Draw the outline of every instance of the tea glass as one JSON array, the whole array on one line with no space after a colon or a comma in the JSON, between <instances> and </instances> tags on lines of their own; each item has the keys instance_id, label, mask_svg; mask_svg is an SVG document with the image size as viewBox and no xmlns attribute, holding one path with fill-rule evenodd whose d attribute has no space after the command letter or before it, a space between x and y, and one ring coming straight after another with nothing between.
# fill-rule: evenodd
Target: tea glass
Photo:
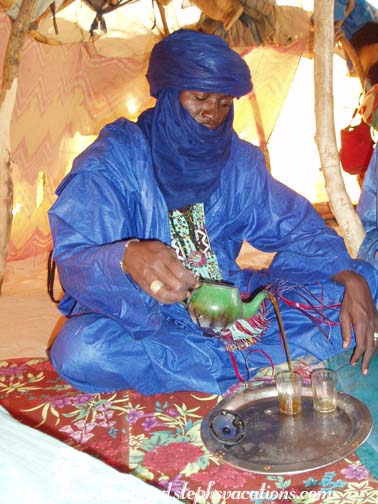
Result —
<instances>
[{"instance_id":1,"label":"tea glass","mask_svg":"<svg viewBox=\"0 0 378 504\"><path fill-rule=\"evenodd\" d=\"M338 379L337 374L334 370L326 368L321 368L313 371L311 375L311 379L313 398L313 405L315 410L321 413L329 413L335 411L337 408L337 385Z\"/></svg>"},{"instance_id":2,"label":"tea glass","mask_svg":"<svg viewBox=\"0 0 378 504\"><path fill-rule=\"evenodd\" d=\"M287 415L298 415L302 410L302 399L301 395L302 391L302 378L299 373L291 371L283 371L275 374L275 380L278 397L279 407L279 411Z\"/></svg>"}]
</instances>

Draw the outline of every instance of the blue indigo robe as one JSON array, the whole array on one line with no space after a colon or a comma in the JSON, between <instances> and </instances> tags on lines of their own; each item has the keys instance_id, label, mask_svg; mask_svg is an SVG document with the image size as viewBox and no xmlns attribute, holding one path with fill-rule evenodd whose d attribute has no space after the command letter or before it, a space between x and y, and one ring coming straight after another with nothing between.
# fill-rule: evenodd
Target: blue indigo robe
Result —
<instances>
[{"instance_id":1,"label":"blue indigo robe","mask_svg":"<svg viewBox=\"0 0 378 504\"><path fill-rule=\"evenodd\" d=\"M286 360L272 306L268 310L269 326L259 342L247 351L235 351L233 362L220 339L205 337L181 304L163 305L144 292L120 267L125 241L131 237L159 240L170 246L170 236L167 206L154 176L149 145L138 126L125 119L119 119L102 130L97 140L75 159L72 170L57 188L58 197L49 214L54 246L54 256L65 293L59 309L69 318L58 335L50 351L51 360L61 376L78 389L90 392L132 388L146 394L184 390L195 390L221 394L239 379L248 379L259 367L269 365L270 359L276 363ZM267 171L262 150L242 140L233 133L230 158L221 174L220 183L208 200L204 202L207 231L225 281L233 282L245 295L269 283L281 284L291 302L305 306L307 301L299 292L299 285L327 306L325 331L321 332L315 316L284 303L279 303L292 358L309 353L322 360L342 350L337 306L342 300L343 288L329 279L339 271L354 269L364 273L375 297L377 293L377 279L372 268L349 257L342 239L329 227L305 199L277 181ZM244 240L263 252L277 252L270 268L262 271L241 270L235 262Z\"/></svg>"}]
</instances>

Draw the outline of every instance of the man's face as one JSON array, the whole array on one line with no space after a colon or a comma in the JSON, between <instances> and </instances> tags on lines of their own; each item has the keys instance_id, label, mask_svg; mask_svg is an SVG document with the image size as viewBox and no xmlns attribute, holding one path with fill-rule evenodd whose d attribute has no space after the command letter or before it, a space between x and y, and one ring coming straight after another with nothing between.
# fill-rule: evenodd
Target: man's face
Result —
<instances>
[{"instance_id":1,"label":"man's face","mask_svg":"<svg viewBox=\"0 0 378 504\"><path fill-rule=\"evenodd\" d=\"M216 93L211 93L199 91L182 91L180 94L180 103L188 112L196 122L214 130L220 126L225 120L230 110L233 100L233 96Z\"/></svg>"}]
</instances>

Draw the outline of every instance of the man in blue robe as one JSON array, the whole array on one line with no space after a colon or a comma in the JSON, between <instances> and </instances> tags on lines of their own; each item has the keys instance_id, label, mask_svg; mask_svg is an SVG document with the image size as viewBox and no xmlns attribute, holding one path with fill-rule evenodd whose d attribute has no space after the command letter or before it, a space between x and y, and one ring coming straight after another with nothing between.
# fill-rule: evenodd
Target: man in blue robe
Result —
<instances>
[{"instance_id":1,"label":"man in blue robe","mask_svg":"<svg viewBox=\"0 0 378 504\"><path fill-rule=\"evenodd\" d=\"M50 357L59 374L77 389L90 392L132 388L146 394L192 389L221 395L239 379L248 379L259 367L284 361L285 357L273 308L267 302L253 320L241 321L211 337L206 336L192 320L182 303L201 278L232 282L246 298L260 288L269 288L278 299L292 359L308 353L322 360L354 344L353 364L362 358L362 370L366 373L375 349L373 335L378 326L378 320L372 296L377 296L377 277L369 265L350 259L341 238L328 227L305 199L274 179L268 172L260 149L240 139L233 129L233 100L249 92L252 86L249 70L243 59L218 37L189 30L179 30L158 43L152 51L147 76L152 96L157 98L155 107L142 113L136 124L122 118L104 127L96 141L75 159L72 170L57 188L58 198L49 213L54 246L54 257L65 294L59 308L69 318L52 345ZM242 270L235 263L244 240L264 252L277 252L270 268L262 271Z\"/></svg>"}]
</instances>

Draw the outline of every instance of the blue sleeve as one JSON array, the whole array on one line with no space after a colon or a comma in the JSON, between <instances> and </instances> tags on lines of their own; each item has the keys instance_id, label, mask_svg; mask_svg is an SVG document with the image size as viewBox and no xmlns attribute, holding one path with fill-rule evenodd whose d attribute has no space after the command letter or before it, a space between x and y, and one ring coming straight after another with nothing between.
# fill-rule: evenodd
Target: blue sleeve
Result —
<instances>
[{"instance_id":1,"label":"blue sleeve","mask_svg":"<svg viewBox=\"0 0 378 504\"><path fill-rule=\"evenodd\" d=\"M353 262L346 249L343 239L331 228L326 225L323 219L306 199L281 183L273 178L266 168L264 157L260 150L253 154L253 163L249 170L250 174L244 187L244 193L247 199L243 203L244 210L250 214L245 233L243 238L256 248L266 252L277 252L269 269L271 278L303 283L327 280L340 271L353 269Z\"/></svg>"},{"instance_id":2,"label":"blue sleeve","mask_svg":"<svg viewBox=\"0 0 378 504\"><path fill-rule=\"evenodd\" d=\"M120 263L124 252L124 240L133 237L147 238L148 228L145 224L150 218L135 210L141 206L137 195L138 176L120 176L119 170L128 173L127 164L133 163L132 152L124 148L124 138L120 137L119 142L115 141L114 134L110 134L111 142L106 134L102 134L92 147L83 154L75 161L73 170L58 188L58 199L49 212L51 230L54 246L54 259L57 264L60 280L65 292L64 306L76 304L79 312L88 311L113 318L139 336L142 336L142 329L148 326L150 334L159 328L160 324L159 304L138 287L132 279L122 271ZM149 233L159 232L152 223L149 227Z\"/></svg>"},{"instance_id":3,"label":"blue sleeve","mask_svg":"<svg viewBox=\"0 0 378 504\"><path fill-rule=\"evenodd\" d=\"M366 236L362 244L358 253L358 257L370 263L378 270L378 183L378 158L377 147L375 149L364 179L362 190L359 202L357 207L357 211L361 219L363 225L366 232Z\"/></svg>"}]
</instances>

